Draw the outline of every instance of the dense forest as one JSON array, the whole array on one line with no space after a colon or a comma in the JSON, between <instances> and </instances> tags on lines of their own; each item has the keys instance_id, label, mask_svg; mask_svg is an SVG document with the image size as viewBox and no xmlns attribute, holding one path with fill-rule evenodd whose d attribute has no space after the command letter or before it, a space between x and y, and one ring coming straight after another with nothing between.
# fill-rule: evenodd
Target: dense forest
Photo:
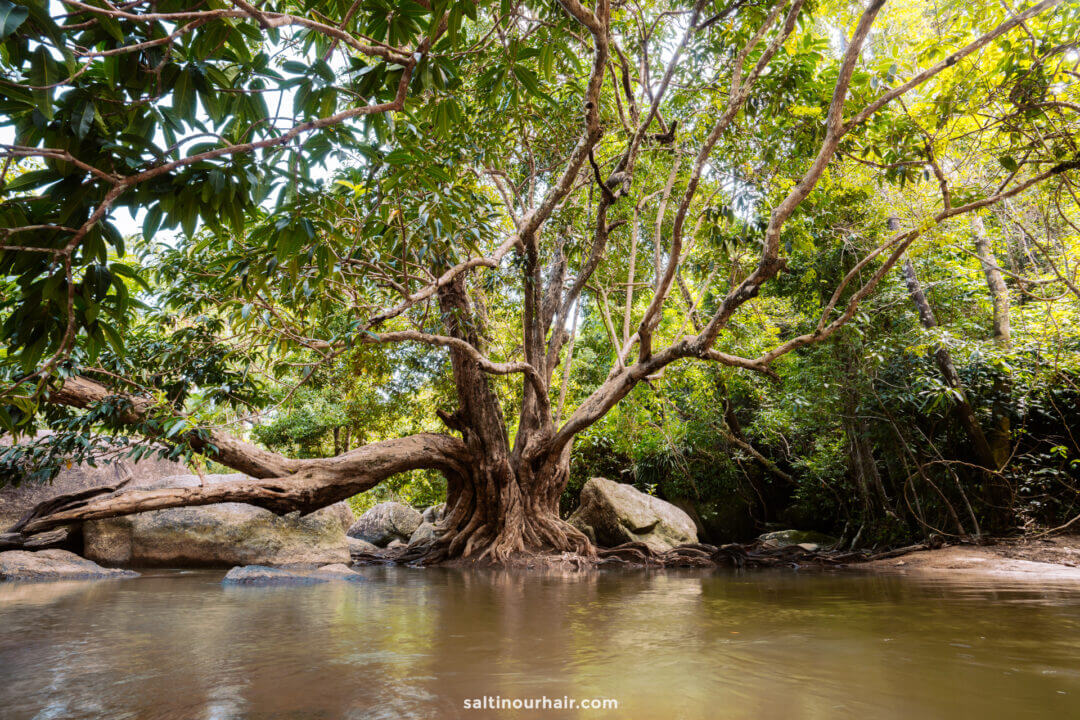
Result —
<instances>
[{"instance_id":1,"label":"dense forest","mask_svg":"<svg viewBox=\"0 0 1080 720\"><path fill-rule=\"evenodd\" d=\"M366 0L0 1L0 427L17 442L0 448L0 482L47 483L64 464L164 455L206 472L232 467L249 480L170 492L132 490L51 507L22 527L29 534L81 519L227 500L304 513L347 498L360 509L390 497L420 506L447 501L447 514L424 559L509 560L521 553L595 554L588 538L566 522L585 480L597 475L632 484L686 509L711 543L742 541L778 526L829 532L847 547L888 547L926 539L1012 535L1058 528L1080 516L1080 4L1070 1L700 0L693 2Z\"/></svg>"}]
</instances>

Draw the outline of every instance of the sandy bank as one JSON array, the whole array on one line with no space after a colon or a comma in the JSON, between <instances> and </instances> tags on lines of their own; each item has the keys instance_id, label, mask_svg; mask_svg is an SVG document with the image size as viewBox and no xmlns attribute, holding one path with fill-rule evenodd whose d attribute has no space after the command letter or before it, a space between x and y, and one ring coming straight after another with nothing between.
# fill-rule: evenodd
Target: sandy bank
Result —
<instances>
[{"instance_id":1,"label":"sandy bank","mask_svg":"<svg viewBox=\"0 0 1080 720\"><path fill-rule=\"evenodd\" d=\"M924 576L976 578L1042 581L1080 581L1080 535L1068 535L1038 540L1003 541L993 545L953 545L934 550L916 551L900 557L873 561L851 566L860 570Z\"/></svg>"}]
</instances>

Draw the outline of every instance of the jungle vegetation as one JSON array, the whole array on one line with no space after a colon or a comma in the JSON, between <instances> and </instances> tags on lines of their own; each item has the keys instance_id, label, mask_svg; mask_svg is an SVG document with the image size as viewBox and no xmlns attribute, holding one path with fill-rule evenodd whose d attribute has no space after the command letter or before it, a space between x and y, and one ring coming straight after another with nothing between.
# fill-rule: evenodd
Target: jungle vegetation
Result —
<instances>
[{"instance_id":1,"label":"jungle vegetation","mask_svg":"<svg viewBox=\"0 0 1080 720\"><path fill-rule=\"evenodd\" d=\"M398 497L420 504L446 499L449 509L426 559L509 560L528 553L595 554L587 538L564 521L583 480L597 474L629 482L689 508L713 540L746 539L773 522L834 532L851 545L884 545L927 536L968 537L1056 528L1080 514L1080 150L1080 3L1070 0L699 0L692 2L541 0L268 0L0 0L0 426L22 441L0 452L5 481L46 482L62 463L159 454L246 473L249 481L169 491L124 490L53 507L19 528L29 534L74 521L166 507L238 500L283 512L308 511L347 498Z\"/></svg>"}]
</instances>

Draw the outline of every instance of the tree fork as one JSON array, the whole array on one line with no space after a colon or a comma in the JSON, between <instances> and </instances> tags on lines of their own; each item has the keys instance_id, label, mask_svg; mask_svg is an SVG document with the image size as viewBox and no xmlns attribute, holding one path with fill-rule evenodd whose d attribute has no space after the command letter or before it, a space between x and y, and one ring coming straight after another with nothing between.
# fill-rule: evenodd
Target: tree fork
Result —
<instances>
[{"instance_id":1,"label":"tree fork","mask_svg":"<svg viewBox=\"0 0 1080 720\"><path fill-rule=\"evenodd\" d=\"M459 407L454 413L439 413L443 420L460 431L470 459L464 471L448 474L447 513L438 527L440 537L425 555L424 562L464 559L500 563L511 563L516 556L543 553L572 553L593 557L595 552L585 535L558 517L558 500L569 478L569 451L536 457L533 450L544 445L552 433L550 421L521 423L516 451L512 451L499 400L475 359L459 347L449 347ZM474 346L479 343L463 278L456 279L439 290L440 307L450 334ZM551 413L546 405L532 411Z\"/></svg>"}]
</instances>

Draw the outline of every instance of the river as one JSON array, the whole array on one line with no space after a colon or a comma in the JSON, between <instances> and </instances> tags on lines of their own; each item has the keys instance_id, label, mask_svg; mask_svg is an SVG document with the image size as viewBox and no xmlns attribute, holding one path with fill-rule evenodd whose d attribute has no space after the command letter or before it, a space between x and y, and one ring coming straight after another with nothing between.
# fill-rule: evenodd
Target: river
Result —
<instances>
[{"instance_id":1,"label":"river","mask_svg":"<svg viewBox=\"0 0 1080 720\"><path fill-rule=\"evenodd\" d=\"M1052 718L1080 717L1080 586L931 581L892 576L774 571L745 573L688 571L537 574L440 569L364 568L364 583L267 588L223 587L223 571L149 571L134 580L51 584L0 584L0 719L42 718L206 718L605 718L717 720ZM522 702L546 698L552 710L466 710L465 702ZM616 701L619 709L555 710L566 698Z\"/></svg>"}]
</instances>

